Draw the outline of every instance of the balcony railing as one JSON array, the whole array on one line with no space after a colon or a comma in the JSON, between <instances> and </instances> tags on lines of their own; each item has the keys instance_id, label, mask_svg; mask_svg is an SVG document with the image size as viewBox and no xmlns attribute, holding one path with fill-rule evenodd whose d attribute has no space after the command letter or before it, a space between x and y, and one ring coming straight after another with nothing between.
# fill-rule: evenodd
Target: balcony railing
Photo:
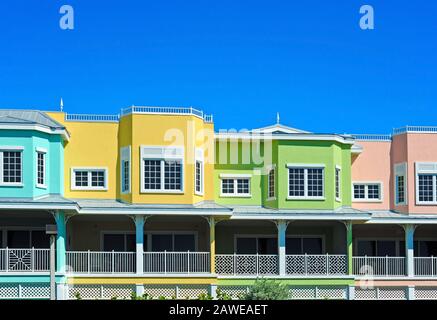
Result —
<instances>
[{"instance_id":1,"label":"balcony railing","mask_svg":"<svg viewBox=\"0 0 437 320\"><path fill-rule=\"evenodd\" d=\"M29 249L14 249L7 248L3 249L0 249L0 272L40 272L49 271L50 264L49 263L50 254L49 249L37 249L33 248Z\"/></svg>"},{"instance_id":2,"label":"balcony railing","mask_svg":"<svg viewBox=\"0 0 437 320\"><path fill-rule=\"evenodd\" d=\"M215 259L216 273L222 275L275 275L279 274L278 263L278 255L261 255L239 254L222 254L216 255Z\"/></svg>"},{"instance_id":3,"label":"balcony railing","mask_svg":"<svg viewBox=\"0 0 437 320\"><path fill-rule=\"evenodd\" d=\"M161 273L165 274L170 273L181 273L185 274L196 273L210 273L210 252L169 252L165 251L163 252L144 252L143 265L143 269L144 273Z\"/></svg>"},{"instance_id":4,"label":"balcony railing","mask_svg":"<svg viewBox=\"0 0 437 320\"><path fill-rule=\"evenodd\" d=\"M347 274L347 255L332 255L327 254L323 255L286 255L286 271L287 275L306 276L324 276L343 275Z\"/></svg>"},{"instance_id":5,"label":"balcony railing","mask_svg":"<svg viewBox=\"0 0 437 320\"><path fill-rule=\"evenodd\" d=\"M119 115L113 115L93 114L66 114L65 116L65 120L67 121L88 122L118 122L119 120Z\"/></svg>"},{"instance_id":6,"label":"balcony railing","mask_svg":"<svg viewBox=\"0 0 437 320\"><path fill-rule=\"evenodd\" d=\"M212 115L206 115L203 111L190 107L166 107L144 106L133 106L126 108L122 109L121 114L126 115L134 113L151 114L163 114L186 115L193 115L202 119L206 122L212 123L213 119Z\"/></svg>"},{"instance_id":7,"label":"balcony railing","mask_svg":"<svg viewBox=\"0 0 437 320\"><path fill-rule=\"evenodd\" d=\"M66 254L67 271L73 273L86 273L90 274L97 273L135 273L136 269L136 252L117 252L113 251L109 252L81 251L68 251Z\"/></svg>"},{"instance_id":8,"label":"balcony railing","mask_svg":"<svg viewBox=\"0 0 437 320\"><path fill-rule=\"evenodd\" d=\"M391 257L387 256L383 257L363 256L353 257L353 272L355 275L376 276L406 276L405 264L406 262L405 257Z\"/></svg>"},{"instance_id":9,"label":"balcony railing","mask_svg":"<svg viewBox=\"0 0 437 320\"><path fill-rule=\"evenodd\" d=\"M415 257L414 260L414 267L415 275L418 276L427 276L432 277L437 276L437 257Z\"/></svg>"}]
</instances>

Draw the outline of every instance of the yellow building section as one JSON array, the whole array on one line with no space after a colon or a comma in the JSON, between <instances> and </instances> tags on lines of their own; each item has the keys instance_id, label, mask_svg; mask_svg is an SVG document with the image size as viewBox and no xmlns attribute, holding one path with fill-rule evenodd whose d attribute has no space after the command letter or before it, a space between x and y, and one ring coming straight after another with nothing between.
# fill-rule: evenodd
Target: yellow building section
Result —
<instances>
[{"instance_id":1,"label":"yellow building section","mask_svg":"<svg viewBox=\"0 0 437 320\"><path fill-rule=\"evenodd\" d=\"M111 199L118 199L128 203L147 204L193 204L206 200L214 200L213 176L214 164L214 127L212 123L208 123L195 115L130 113L122 116L119 122L99 122L65 121L65 112L47 112L48 115L65 126L72 137L65 146L64 153L64 175L65 179L64 196L70 198ZM184 151L183 166L183 192L152 192L142 191L141 171L143 164L141 157L141 147L166 146L183 147ZM72 183L72 168L94 168L107 170L107 185L105 190L74 190ZM121 156L122 148L130 146L130 192L121 192ZM203 156L203 189L201 194L195 191L195 168L196 150L202 150Z\"/></svg>"},{"instance_id":2,"label":"yellow building section","mask_svg":"<svg viewBox=\"0 0 437 320\"><path fill-rule=\"evenodd\" d=\"M119 198L127 202L150 204L191 204L206 200L213 200L214 140L214 128L212 123L205 123L202 119L192 115L133 114L123 116L120 120L119 148L131 146L131 194L120 193ZM164 147L183 147L184 151L183 166L183 191L171 193L165 191L159 192L152 192L142 191L141 173L143 162L141 156L141 148L148 147ZM203 194L199 195L195 193L195 157L196 149L203 151L204 165L203 180Z\"/></svg>"},{"instance_id":3,"label":"yellow building section","mask_svg":"<svg viewBox=\"0 0 437 320\"><path fill-rule=\"evenodd\" d=\"M160 277L162 278L152 277L149 278L143 277L80 277L70 277L67 279L67 283L72 285L87 284L101 285L106 284L148 284L171 285L179 284L192 285L209 285L217 283L217 278L213 277L166 277L168 278Z\"/></svg>"},{"instance_id":4,"label":"yellow building section","mask_svg":"<svg viewBox=\"0 0 437 320\"><path fill-rule=\"evenodd\" d=\"M118 133L118 122L93 122L65 121L65 112L47 112L48 115L65 126L70 134L72 139L64 147L64 196L68 198L87 198L110 199L115 199L117 195L118 182L117 167L118 141L117 137ZM106 190L72 190L71 176L73 168L103 168L107 170L107 186Z\"/></svg>"}]
</instances>

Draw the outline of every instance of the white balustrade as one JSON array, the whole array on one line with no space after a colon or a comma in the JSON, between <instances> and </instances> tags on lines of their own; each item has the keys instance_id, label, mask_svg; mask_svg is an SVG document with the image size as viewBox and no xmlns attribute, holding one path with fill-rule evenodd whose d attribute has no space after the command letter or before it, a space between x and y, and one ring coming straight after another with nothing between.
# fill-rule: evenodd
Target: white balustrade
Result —
<instances>
[{"instance_id":1,"label":"white balustrade","mask_svg":"<svg viewBox=\"0 0 437 320\"><path fill-rule=\"evenodd\" d=\"M286 255L286 275L305 276L322 276L343 275L347 274L347 255L333 255L329 254L319 255Z\"/></svg>"},{"instance_id":2,"label":"white balustrade","mask_svg":"<svg viewBox=\"0 0 437 320\"><path fill-rule=\"evenodd\" d=\"M218 254L215 258L216 273L222 275L275 275L279 274L278 261L278 255L240 254Z\"/></svg>"},{"instance_id":3,"label":"white balustrade","mask_svg":"<svg viewBox=\"0 0 437 320\"><path fill-rule=\"evenodd\" d=\"M169 252L165 251L163 252L144 252L143 265L143 269L144 273L182 273L186 274L195 273L210 273L210 252Z\"/></svg>"},{"instance_id":4,"label":"white balustrade","mask_svg":"<svg viewBox=\"0 0 437 320\"><path fill-rule=\"evenodd\" d=\"M432 257L415 257L414 260L414 267L415 275L418 276L427 276L432 277L437 276L437 257L430 256Z\"/></svg>"},{"instance_id":5,"label":"white balustrade","mask_svg":"<svg viewBox=\"0 0 437 320\"><path fill-rule=\"evenodd\" d=\"M86 273L90 274L99 273L135 273L136 263L136 256L135 252L121 252L109 251L105 252L87 251L66 251L66 258L67 272L74 273Z\"/></svg>"},{"instance_id":6,"label":"white balustrade","mask_svg":"<svg viewBox=\"0 0 437 320\"><path fill-rule=\"evenodd\" d=\"M355 275L378 276L406 276L406 270L405 263L406 265L405 257L395 257L387 256L383 257L365 256L361 256L357 257L353 257L353 272Z\"/></svg>"},{"instance_id":7,"label":"white balustrade","mask_svg":"<svg viewBox=\"0 0 437 320\"><path fill-rule=\"evenodd\" d=\"M118 122L119 120L119 115L113 115L93 114L66 114L65 116L65 120L68 121L89 122Z\"/></svg>"},{"instance_id":8,"label":"white balustrade","mask_svg":"<svg viewBox=\"0 0 437 320\"><path fill-rule=\"evenodd\" d=\"M49 263L50 253L49 249L37 249L33 248L27 249L19 249L5 248L0 250L0 272L40 272L49 271L50 264Z\"/></svg>"}]
</instances>

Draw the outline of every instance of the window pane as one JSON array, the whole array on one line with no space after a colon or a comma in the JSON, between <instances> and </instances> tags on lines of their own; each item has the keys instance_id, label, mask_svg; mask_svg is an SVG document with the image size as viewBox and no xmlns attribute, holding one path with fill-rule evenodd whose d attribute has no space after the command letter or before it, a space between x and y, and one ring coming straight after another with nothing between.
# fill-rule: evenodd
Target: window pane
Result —
<instances>
[{"instance_id":1,"label":"window pane","mask_svg":"<svg viewBox=\"0 0 437 320\"><path fill-rule=\"evenodd\" d=\"M335 173L335 194L336 198L340 198L340 169L336 168Z\"/></svg>"},{"instance_id":2,"label":"window pane","mask_svg":"<svg viewBox=\"0 0 437 320\"><path fill-rule=\"evenodd\" d=\"M195 235L191 234L175 234L174 237L174 242L175 246L174 251L195 251Z\"/></svg>"},{"instance_id":3,"label":"window pane","mask_svg":"<svg viewBox=\"0 0 437 320\"><path fill-rule=\"evenodd\" d=\"M159 251L173 251L173 241L172 234L153 234L152 237L152 251L156 252Z\"/></svg>"},{"instance_id":4,"label":"window pane","mask_svg":"<svg viewBox=\"0 0 437 320\"><path fill-rule=\"evenodd\" d=\"M250 185L249 181L251 181L248 179L237 179L237 193L240 194L248 194L250 193L250 189L249 185Z\"/></svg>"},{"instance_id":5,"label":"window pane","mask_svg":"<svg viewBox=\"0 0 437 320\"><path fill-rule=\"evenodd\" d=\"M30 232L28 231L9 230L8 232L7 230L7 246L10 248L30 248Z\"/></svg>"},{"instance_id":6,"label":"window pane","mask_svg":"<svg viewBox=\"0 0 437 320\"><path fill-rule=\"evenodd\" d=\"M258 238L258 254L277 254L278 252L278 243L276 238Z\"/></svg>"},{"instance_id":7,"label":"window pane","mask_svg":"<svg viewBox=\"0 0 437 320\"><path fill-rule=\"evenodd\" d=\"M380 185L378 184L370 184L366 187L368 187L368 199L380 199Z\"/></svg>"},{"instance_id":8,"label":"window pane","mask_svg":"<svg viewBox=\"0 0 437 320\"><path fill-rule=\"evenodd\" d=\"M232 179L222 179L222 194L234 194L234 180Z\"/></svg>"},{"instance_id":9,"label":"window pane","mask_svg":"<svg viewBox=\"0 0 437 320\"><path fill-rule=\"evenodd\" d=\"M302 243L302 239L300 238L296 238L292 237L294 238L287 238L286 241L286 254L303 254Z\"/></svg>"},{"instance_id":10,"label":"window pane","mask_svg":"<svg viewBox=\"0 0 437 320\"><path fill-rule=\"evenodd\" d=\"M311 197L322 197L323 195L323 169L307 169L308 171L308 196Z\"/></svg>"},{"instance_id":11,"label":"window pane","mask_svg":"<svg viewBox=\"0 0 437 320\"><path fill-rule=\"evenodd\" d=\"M125 161L127 160L123 161L123 192L125 192L129 191L130 187L130 168L129 161Z\"/></svg>"},{"instance_id":12,"label":"window pane","mask_svg":"<svg viewBox=\"0 0 437 320\"><path fill-rule=\"evenodd\" d=\"M21 156L21 152L13 151L3 151L3 182L8 183L22 183L22 177Z\"/></svg>"},{"instance_id":13,"label":"window pane","mask_svg":"<svg viewBox=\"0 0 437 320\"><path fill-rule=\"evenodd\" d=\"M431 175L422 175L422 174L418 176L419 182L419 201L424 202L432 202L434 198L433 181L433 176Z\"/></svg>"},{"instance_id":14,"label":"window pane","mask_svg":"<svg viewBox=\"0 0 437 320\"><path fill-rule=\"evenodd\" d=\"M161 161L159 160L144 160L144 189L149 190L157 190L161 189Z\"/></svg>"},{"instance_id":15,"label":"window pane","mask_svg":"<svg viewBox=\"0 0 437 320\"><path fill-rule=\"evenodd\" d=\"M365 199L365 185L354 184L354 198L357 199Z\"/></svg>"},{"instance_id":16,"label":"window pane","mask_svg":"<svg viewBox=\"0 0 437 320\"><path fill-rule=\"evenodd\" d=\"M437 241L420 241L420 256L427 257L433 256L437 256Z\"/></svg>"},{"instance_id":17,"label":"window pane","mask_svg":"<svg viewBox=\"0 0 437 320\"><path fill-rule=\"evenodd\" d=\"M123 234L104 234L104 251L112 251L112 250L121 252L125 251L125 242L124 244L125 239L125 235Z\"/></svg>"},{"instance_id":18,"label":"window pane","mask_svg":"<svg viewBox=\"0 0 437 320\"><path fill-rule=\"evenodd\" d=\"M304 190L304 169L302 168L289 168L289 196L297 197L298 196L303 196L305 195Z\"/></svg>"},{"instance_id":19,"label":"window pane","mask_svg":"<svg viewBox=\"0 0 437 320\"><path fill-rule=\"evenodd\" d=\"M358 241L357 246L358 252L358 256L366 256L364 255L371 256L376 256L376 241L368 240L360 240L362 241Z\"/></svg>"},{"instance_id":20,"label":"window pane","mask_svg":"<svg viewBox=\"0 0 437 320\"><path fill-rule=\"evenodd\" d=\"M303 245L303 253L310 254L323 254L322 245L322 239L320 238L304 238L302 239Z\"/></svg>"},{"instance_id":21,"label":"window pane","mask_svg":"<svg viewBox=\"0 0 437 320\"><path fill-rule=\"evenodd\" d=\"M46 234L45 230L40 230L42 231L32 231L32 242L31 246L35 248L50 248L50 236Z\"/></svg>"},{"instance_id":22,"label":"window pane","mask_svg":"<svg viewBox=\"0 0 437 320\"><path fill-rule=\"evenodd\" d=\"M268 197L272 198L275 197L275 170L273 169L271 169L268 176L268 188L269 186L268 193Z\"/></svg>"},{"instance_id":23,"label":"window pane","mask_svg":"<svg viewBox=\"0 0 437 320\"><path fill-rule=\"evenodd\" d=\"M126 234L126 251L129 252L135 252L136 250L136 235L134 234ZM144 243L147 244L146 240L147 240L145 236L144 238Z\"/></svg>"},{"instance_id":24,"label":"window pane","mask_svg":"<svg viewBox=\"0 0 437 320\"><path fill-rule=\"evenodd\" d=\"M255 238L237 238L237 254L256 254L257 239Z\"/></svg>"},{"instance_id":25,"label":"window pane","mask_svg":"<svg viewBox=\"0 0 437 320\"><path fill-rule=\"evenodd\" d=\"M202 182L202 173L201 162L197 161L196 160L195 175L195 191L197 192L201 192Z\"/></svg>"},{"instance_id":26,"label":"window pane","mask_svg":"<svg viewBox=\"0 0 437 320\"><path fill-rule=\"evenodd\" d=\"M88 171L75 171L75 186L80 187L87 187L88 185Z\"/></svg>"},{"instance_id":27,"label":"window pane","mask_svg":"<svg viewBox=\"0 0 437 320\"><path fill-rule=\"evenodd\" d=\"M396 242L394 241L378 240L377 243L377 255L380 256L396 256Z\"/></svg>"},{"instance_id":28,"label":"window pane","mask_svg":"<svg viewBox=\"0 0 437 320\"><path fill-rule=\"evenodd\" d=\"M92 171L91 174L91 186L94 187L105 187L105 172L103 171Z\"/></svg>"},{"instance_id":29,"label":"window pane","mask_svg":"<svg viewBox=\"0 0 437 320\"><path fill-rule=\"evenodd\" d=\"M3 232L4 231L0 230L0 248L4 248L5 247L3 243Z\"/></svg>"},{"instance_id":30,"label":"window pane","mask_svg":"<svg viewBox=\"0 0 437 320\"><path fill-rule=\"evenodd\" d=\"M44 185L45 183L44 171L45 163L45 154L40 152L37 152L37 183L40 185Z\"/></svg>"},{"instance_id":31,"label":"window pane","mask_svg":"<svg viewBox=\"0 0 437 320\"><path fill-rule=\"evenodd\" d=\"M405 191L404 180L404 176L397 176L396 179L397 194L396 195L397 199L396 200L397 203L404 203L405 201Z\"/></svg>"},{"instance_id":32,"label":"window pane","mask_svg":"<svg viewBox=\"0 0 437 320\"><path fill-rule=\"evenodd\" d=\"M164 182L164 189L167 190L182 190L182 165L180 161L165 161Z\"/></svg>"}]
</instances>

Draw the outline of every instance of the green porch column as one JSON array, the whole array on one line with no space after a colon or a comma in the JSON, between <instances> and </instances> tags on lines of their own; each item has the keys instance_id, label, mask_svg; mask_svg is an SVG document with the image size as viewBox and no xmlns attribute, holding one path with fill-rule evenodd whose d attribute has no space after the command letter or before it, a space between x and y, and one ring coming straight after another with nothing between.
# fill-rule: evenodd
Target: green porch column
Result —
<instances>
[{"instance_id":1,"label":"green porch column","mask_svg":"<svg viewBox=\"0 0 437 320\"><path fill-rule=\"evenodd\" d=\"M63 273L66 271L66 226L65 213L62 211L57 211L54 215L56 223L57 228L56 245L56 271Z\"/></svg>"},{"instance_id":2,"label":"green porch column","mask_svg":"<svg viewBox=\"0 0 437 320\"><path fill-rule=\"evenodd\" d=\"M347 241L347 266L348 274L351 275L353 274L353 235L352 233L353 225L351 221L348 221L344 224L346 225Z\"/></svg>"}]
</instances>

